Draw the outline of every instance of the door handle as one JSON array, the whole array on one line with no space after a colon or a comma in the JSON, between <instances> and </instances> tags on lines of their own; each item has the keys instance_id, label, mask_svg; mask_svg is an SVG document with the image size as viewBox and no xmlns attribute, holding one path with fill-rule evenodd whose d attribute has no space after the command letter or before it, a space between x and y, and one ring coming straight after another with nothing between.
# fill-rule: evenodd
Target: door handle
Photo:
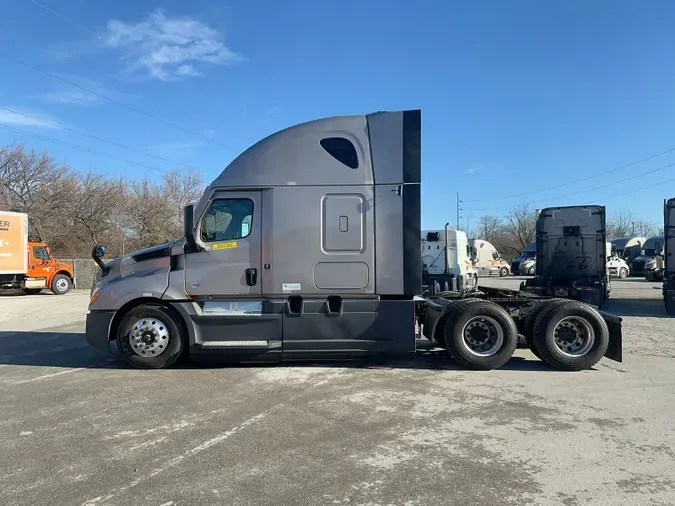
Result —
<instances>
[{"instance_id":1,"label":"door handle","mask_svg":"<svg viewBox=\"0 0 675 506\"><path fill-rule=\"evenodd\" d=\"M250 286L255 286L257 283L257 269L253 268L247 268L245 271L245 276L247 285Z\"/></svg>"}]
</instances>

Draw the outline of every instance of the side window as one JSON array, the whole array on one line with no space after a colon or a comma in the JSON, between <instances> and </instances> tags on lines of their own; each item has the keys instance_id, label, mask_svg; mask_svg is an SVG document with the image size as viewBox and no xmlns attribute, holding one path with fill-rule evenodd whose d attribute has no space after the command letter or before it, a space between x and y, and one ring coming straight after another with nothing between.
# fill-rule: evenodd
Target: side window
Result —
<instances>
[{"instance_id":1,"label":"side window","mask_svg":"<svg viewBox=\"0 0 675 506\"><path fill-rule=\"evenodd\" d=\"M353 169L357 169L359 165L357 152L355 147L351 141L342 137L328 137L330 138L325 138L320 141L321 146L333 157L345 165Z\"/></svg>"},{"instance_id":2,"label":"side window","mask_svg":"<svg viewBox=\"0 0 675 506\"><path fill-rule=\"evenodd\" d=\"M33 249L33 255L36 259L45 260L49 260L50 258L49 254L45 248L41 246L35 246Z\"/></svg>"},{"instance_id":3,"label":"side window","mask_svg":"<svg viewBox=\"0 0 675 506\"><path fill-rule=\"evenodd\" d=\"M254 210L254 205L252 200L243 198L237 199L219 199L212 202L201 224L201 239L206 242L235 240L247 237L251 232L251 222Z\"/></svg>"}]
</instances>

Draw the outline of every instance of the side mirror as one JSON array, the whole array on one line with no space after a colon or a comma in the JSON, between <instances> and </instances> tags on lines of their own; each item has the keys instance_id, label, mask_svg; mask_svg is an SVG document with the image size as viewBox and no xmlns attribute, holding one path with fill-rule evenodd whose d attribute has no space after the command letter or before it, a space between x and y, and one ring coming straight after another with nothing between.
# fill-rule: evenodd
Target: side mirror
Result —
<instances>
[{"instance_id":1,"label":"side mirror","mask_svg":"<svg viewBox=\"0 0 675 506\"><path fill-rule=\"evenodd\" d=\"M103 276L108 275L109 269L106 265L102 260L106 253L106 248L102 245L96 245L93 249L91 254L92 258L101 269Z\"/></svg>"},{"instance_id":2,"label":"side mirror","mask_svg":"<svg viewBox=\"0 0 675 506\"><path fill-rule=\"evenodd\" d=\"M184 209L184 233L186 249L189 252L195 252L200 250L196 242L194 234L194 205L187 205Z\"/></svg>"}]
</instances>

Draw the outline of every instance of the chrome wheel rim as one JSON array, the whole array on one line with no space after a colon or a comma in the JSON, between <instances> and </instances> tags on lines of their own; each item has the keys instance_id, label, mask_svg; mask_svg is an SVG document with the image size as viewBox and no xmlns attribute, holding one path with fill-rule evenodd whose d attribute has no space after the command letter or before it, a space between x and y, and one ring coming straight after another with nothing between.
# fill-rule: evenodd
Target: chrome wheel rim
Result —
<instances>
[{"instance_id":1,"label":"chrome wheel rim","mask_svg":"<svg viewBox=\"0 0 675 506\"><path fill-rule=\"evenodd\" d=\"M169 335L166 325L161 321L155 318L144 318L135 322L131 327L129 338L131 348L138 356L148 357L157 356L164 352L169 342Z\"/></svg>"},{"instance_id":2,"label":"chrome wheel rim","mask_svg":"<svg viewBox=\"0 0 675 506\"><path fill-rule=\"evenodd\" d=\"M573 316L567 316L557 323L554 329L554 339L556 346L561 353L569 357L581 357L587 354L593 347L595 340L595 332L591 324L585 319Z\"/></svg>"},{"instance_id":3,"label":"chrome wheel rim","mask_svg":"<svg viewBox=\"0 0 675 506\"><path fill-rule=\"evenodd\" d=\"M65 279L61 278L56 281L56 287L58 291L63 291L67 290L68 286L68 281Z\"/></svg>"},{"instance_id":4,"label":"chrome wheel rim","mask_svg":"<svg viewBox=\"0 0 675 506\"><path fill-rule=\"evenodd\" d=\"M462 342L466 350L476 356L485 357L492 356L500 350L504 342L504 332L500 324L492 317L482 315L473 317L466 322L462 329Z\"/></svg>"}]
</instances>

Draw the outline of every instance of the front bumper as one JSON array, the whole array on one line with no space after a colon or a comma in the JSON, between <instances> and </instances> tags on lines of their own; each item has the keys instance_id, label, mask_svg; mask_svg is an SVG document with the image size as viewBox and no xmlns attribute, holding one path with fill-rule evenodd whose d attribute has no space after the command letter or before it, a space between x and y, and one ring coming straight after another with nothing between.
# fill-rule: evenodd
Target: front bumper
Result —
<instances>
[{"instance_id":1,"label":"front bumper","mask_svg":"<svg viewBox=\"0 0 675 506\"><path fill-rule=\"evenodd\" d=\"M110 351L110 326L115 313L114 311L91 311L87 314L86 321L86 328L85 332L86 340L90 345L98 349Z\"/></svg>"}]
</instances>

